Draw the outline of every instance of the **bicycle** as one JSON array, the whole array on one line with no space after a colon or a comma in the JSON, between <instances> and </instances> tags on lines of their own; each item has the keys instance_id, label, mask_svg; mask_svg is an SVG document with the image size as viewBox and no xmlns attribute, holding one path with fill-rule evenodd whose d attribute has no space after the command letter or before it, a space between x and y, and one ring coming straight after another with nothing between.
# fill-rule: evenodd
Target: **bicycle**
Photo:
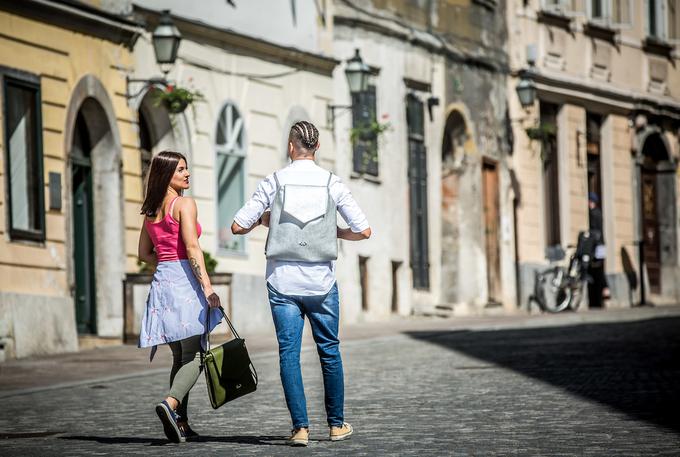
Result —
<instances>
[{"instance_id":1,"label":"bicycle","mask_svg":"<svg viewBox=\"0 0 680 457\"><path fill-rule=\"evenodd\" d=\"M595 237L588 231L579 232L577 246L570 245L566 248L575 249L566 266L554 264L564 259L565 252L560 245L546 247L546 257L552 265L548 268L535 273L534 291L528 300L536 302L543 312L557 313L569 309L575 311L580 306L588 281L589 283L588 269L596 243Z\"/></svg>"}]
</instances>

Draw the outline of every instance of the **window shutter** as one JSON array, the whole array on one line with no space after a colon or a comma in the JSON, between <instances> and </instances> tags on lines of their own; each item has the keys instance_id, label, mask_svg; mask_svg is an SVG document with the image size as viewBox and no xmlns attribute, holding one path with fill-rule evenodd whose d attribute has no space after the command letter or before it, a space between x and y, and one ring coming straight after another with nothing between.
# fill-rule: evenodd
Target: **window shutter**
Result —
<instances>
[{"instance_id":1,"label":"window shutter","mask_svg":"<svg viewBox=\"0 0 680 457\"><path fill-rule=\"evenodd\" d=\"M632 4L631 0L612 0L612 8L611 19L613 27L623 27L632 25Z\"/></svg>"},{"instance_id":2,"label":"window shutter","mask_svg":"<svg viewBox=\"0 0 680 457\"><path fill-rule=\"evenodd\" d=\"M378 148L377 135L373 132L362 131L354 140L353 149L353 168L356 173L378 175L378 171L377 148ZM369 127L372 123L376 121L376 86L370 85L366 91L352 95L352 103L354 108L352 109L353 123L353 128L365 129Z\"/></svg>"},{"instance_id":3,"label":"window shutter","mask_svg":"<svg viewBox=\"0 0 680 457\"><path fill-rule=\"evenodd\" d=\"M680 0L668 0L668 39L672 41L680 41Z\"/></svg>"}]
</instances>

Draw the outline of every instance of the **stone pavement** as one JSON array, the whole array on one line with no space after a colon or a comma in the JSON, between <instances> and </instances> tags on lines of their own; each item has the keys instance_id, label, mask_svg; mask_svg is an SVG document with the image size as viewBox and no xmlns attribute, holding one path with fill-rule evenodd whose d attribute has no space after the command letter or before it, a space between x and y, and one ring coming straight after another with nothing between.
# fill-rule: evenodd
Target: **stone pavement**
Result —
<instances>
[{"instance_id":1,"label":"stone pavement","mask_svg":"<svg viewBox=\"0 0 680 457\"><path fill-rule=\"evenodd\" d=\"M248 340L260 378L258 391L214 411L209 407L202 378L192 392L189 409L194 428L204 436L200 443L167 444L152 408L167 387L167 373L158 369L128 371L122 356L114 374L100 368L83 379L56 377L55 383L34 385L0 381L0 456L67 455L341 455L364 456L401 455L434 456L457 455L680 455L680 307L561 314L553 316L454 319L450 320L404 319L385 324L367 324L343 328L343 352L346 382L346 417L356 428L355 436L346 442L330 443L325 425L321 376L316 352L308 344L302 358L313 440L308 449L290 448L283 444L290 424L279 381L276 353L266 344ZM80 356L82 365L105 365L112 351L130 348L109 348L69 356L67 367L76 372ZM0 379L18 369L26 376L47 371L45 358L1 364Z\"/></svg>"}]
</instances>

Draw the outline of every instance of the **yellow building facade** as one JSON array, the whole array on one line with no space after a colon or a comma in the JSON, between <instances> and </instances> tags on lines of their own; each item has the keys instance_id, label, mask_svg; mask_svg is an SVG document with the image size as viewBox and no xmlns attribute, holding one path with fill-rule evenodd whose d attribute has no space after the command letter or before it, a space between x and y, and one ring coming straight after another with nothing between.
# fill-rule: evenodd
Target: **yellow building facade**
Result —
<instances>
[{"instance_id":1,"label":"yellow building facade","mask_svg":"<svg viewBox=\"0 0 680 457\"><path fill-rule=\"evenodd\" d=\"M3 106L0 122L0 249L0 357L5 358L78 350L78 332L107 337L121 337L123 324L122 283L125 273L123 201L127 198L137 200L139 191L134 175L139 158L136 122L126 100L126 73L131 63L131 51L140 29L132 22L90 7L30 2L4 2L0 8L0 102Z\"/></svg>"}]
</instances>

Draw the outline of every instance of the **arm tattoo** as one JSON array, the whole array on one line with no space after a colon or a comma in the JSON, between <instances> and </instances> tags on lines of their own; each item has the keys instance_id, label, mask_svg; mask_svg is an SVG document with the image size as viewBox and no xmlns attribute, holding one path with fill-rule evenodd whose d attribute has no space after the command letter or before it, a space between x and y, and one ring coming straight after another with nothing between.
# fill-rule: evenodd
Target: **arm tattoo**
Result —
<instances>
[{"instance_id":1,"label":"arm tattoo","mask_svg":"<svg viewBox=\"0 0 680 457\"><path fill-rule=\"evenodd\" d=\"M190 260L191 267L195 275L200 282L202 279L201 269L200 266L197 261L194 257L191 257Z\"/></svg>"}]
</instances>

